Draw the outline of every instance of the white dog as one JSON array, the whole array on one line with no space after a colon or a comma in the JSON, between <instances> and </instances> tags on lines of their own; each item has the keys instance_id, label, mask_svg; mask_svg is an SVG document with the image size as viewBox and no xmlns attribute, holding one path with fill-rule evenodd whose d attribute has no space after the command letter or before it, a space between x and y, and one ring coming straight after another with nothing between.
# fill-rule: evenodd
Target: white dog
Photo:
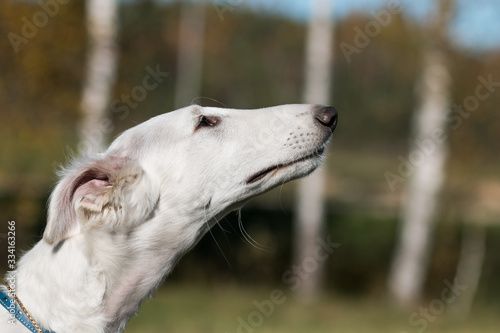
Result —
<instances>
[{"instance_id":1,"label":"white dog","mask_svg":"<svg viewBox=\"0 0 500 333\"><path fill-rule=\"evenodd\" d=\"M19 262L16 276L8 277L12 290L1 289L14 300L3 299L8 306L17 306L16 301L23 302L25 312L32 316L30 320L43 330L61 333L92 332L122 332L130 318L137 312L142 301L150 296L181 257L198 242L201 237L228 212L239 209L251 198L276 186L311 173L322 162L324 149L337 123L337 112L331 107L308 105L287 105L255 110L235 110L203 107L194 105L155 117L125 132L114 141L106 152L75 163L64 172L50 199L47 225L43 237ZM0 332L26 333L28 329L4 309L0 308Z\"/></svg>"}]
</instances>

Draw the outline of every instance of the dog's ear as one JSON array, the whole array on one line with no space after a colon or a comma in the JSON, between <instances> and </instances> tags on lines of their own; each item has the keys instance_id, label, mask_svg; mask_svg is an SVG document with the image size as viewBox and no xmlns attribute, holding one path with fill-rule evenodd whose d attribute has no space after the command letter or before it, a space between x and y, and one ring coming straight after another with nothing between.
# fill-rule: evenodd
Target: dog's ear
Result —
<instances>
[{"instance_id":1,"label":"dog's ear","mask_svg":"<svg viewBox=\"0 0 500 333\"><path fill-rule=\"evenodd\" d=\"M101 159L79 164L70 169L57 185L51 196L49 204L48 221L44 236L46 242L53 244L93 227L101 227L111 230L122 224L126 228L142 222L151 214L158 200L159 192L139 164L135 161L120 157L106 157Z\"/></svg>"}]
</instances>

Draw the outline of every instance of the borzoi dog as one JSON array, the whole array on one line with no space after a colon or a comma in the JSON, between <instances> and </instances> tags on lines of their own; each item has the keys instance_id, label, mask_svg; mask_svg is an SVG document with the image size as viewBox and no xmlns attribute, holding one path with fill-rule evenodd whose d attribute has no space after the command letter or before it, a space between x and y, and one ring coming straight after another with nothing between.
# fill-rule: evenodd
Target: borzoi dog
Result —
<instances>
[{"instance_id":1,"label":"borzoi dog","mask_svg":"<svg viewBox=\"0 0 500 333\"><path fill-rule=\"evenodd\" d=\"M105 152L75 162L64 171L50 198L47 225L42 239L19 260L16 276L7 276L9 283L1 288L1 300L7 310L0 308L0 329L1 333L46 332L122 332L130 318L137 313L142 301L149 297L181 257L196 244L207 231L229 212L240 209L249 199L285 182L308 175L322 162L325 148L337 123L337 111L332 107L313 105L286 105L255 110L238 110L198 106L194 105L155 117L126 131L115 140Z\"/></svg>"}]
</instances>

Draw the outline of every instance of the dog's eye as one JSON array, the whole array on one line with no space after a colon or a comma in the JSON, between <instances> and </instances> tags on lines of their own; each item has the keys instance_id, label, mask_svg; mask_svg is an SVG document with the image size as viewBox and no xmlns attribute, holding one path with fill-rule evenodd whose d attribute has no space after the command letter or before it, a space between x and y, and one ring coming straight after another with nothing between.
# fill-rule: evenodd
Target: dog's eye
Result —
<instances>
[{"instance_id":1,"label":"dog's eye","mask_svg":"<svg viewBox=\"0 0 500 333\"><path fill-rule=\"evenodd\" d=\"M213 127L217 125L218 125L221 120L219 117L213 116L203 116L203 115L199 117L198 125L197 125L196 129L203 127Z\"/></svg>"}]
</instances>

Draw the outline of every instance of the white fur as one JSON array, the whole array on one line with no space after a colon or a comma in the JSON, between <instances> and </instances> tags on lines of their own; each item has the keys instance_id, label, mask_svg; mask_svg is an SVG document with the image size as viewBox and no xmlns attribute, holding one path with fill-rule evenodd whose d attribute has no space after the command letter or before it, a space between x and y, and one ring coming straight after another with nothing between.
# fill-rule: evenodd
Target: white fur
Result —
<instances>
[{"instance_id":1,"label":"white fur","mask_svg":"<svg viewBox=\"0 0 500 333\"><path fill-rule=\"evenodd\" d=\"M234 110L193 106L158 116L125 132L113 142L106 152L75 163L64 172L50 199L48 220L43 239L24 255L18 264L16 283L17 295L41 327L59 332L122 332L130 318L137 312L142 301L150 296L182 255L195 245L202 236L227 213L241 207L250 198L281 184L312 172L322 160L322 150L331 136L332 129L321 124L315 117L318 107L310 105L287 105L256 110ZM0 332L28 332L20 323L15 326L7 324L7 312L0 308ZM249 177L276 164L282 166L257 181L248 184ZM217 123L197 128L202 117Z\"/></svg>"}]
</instances>

